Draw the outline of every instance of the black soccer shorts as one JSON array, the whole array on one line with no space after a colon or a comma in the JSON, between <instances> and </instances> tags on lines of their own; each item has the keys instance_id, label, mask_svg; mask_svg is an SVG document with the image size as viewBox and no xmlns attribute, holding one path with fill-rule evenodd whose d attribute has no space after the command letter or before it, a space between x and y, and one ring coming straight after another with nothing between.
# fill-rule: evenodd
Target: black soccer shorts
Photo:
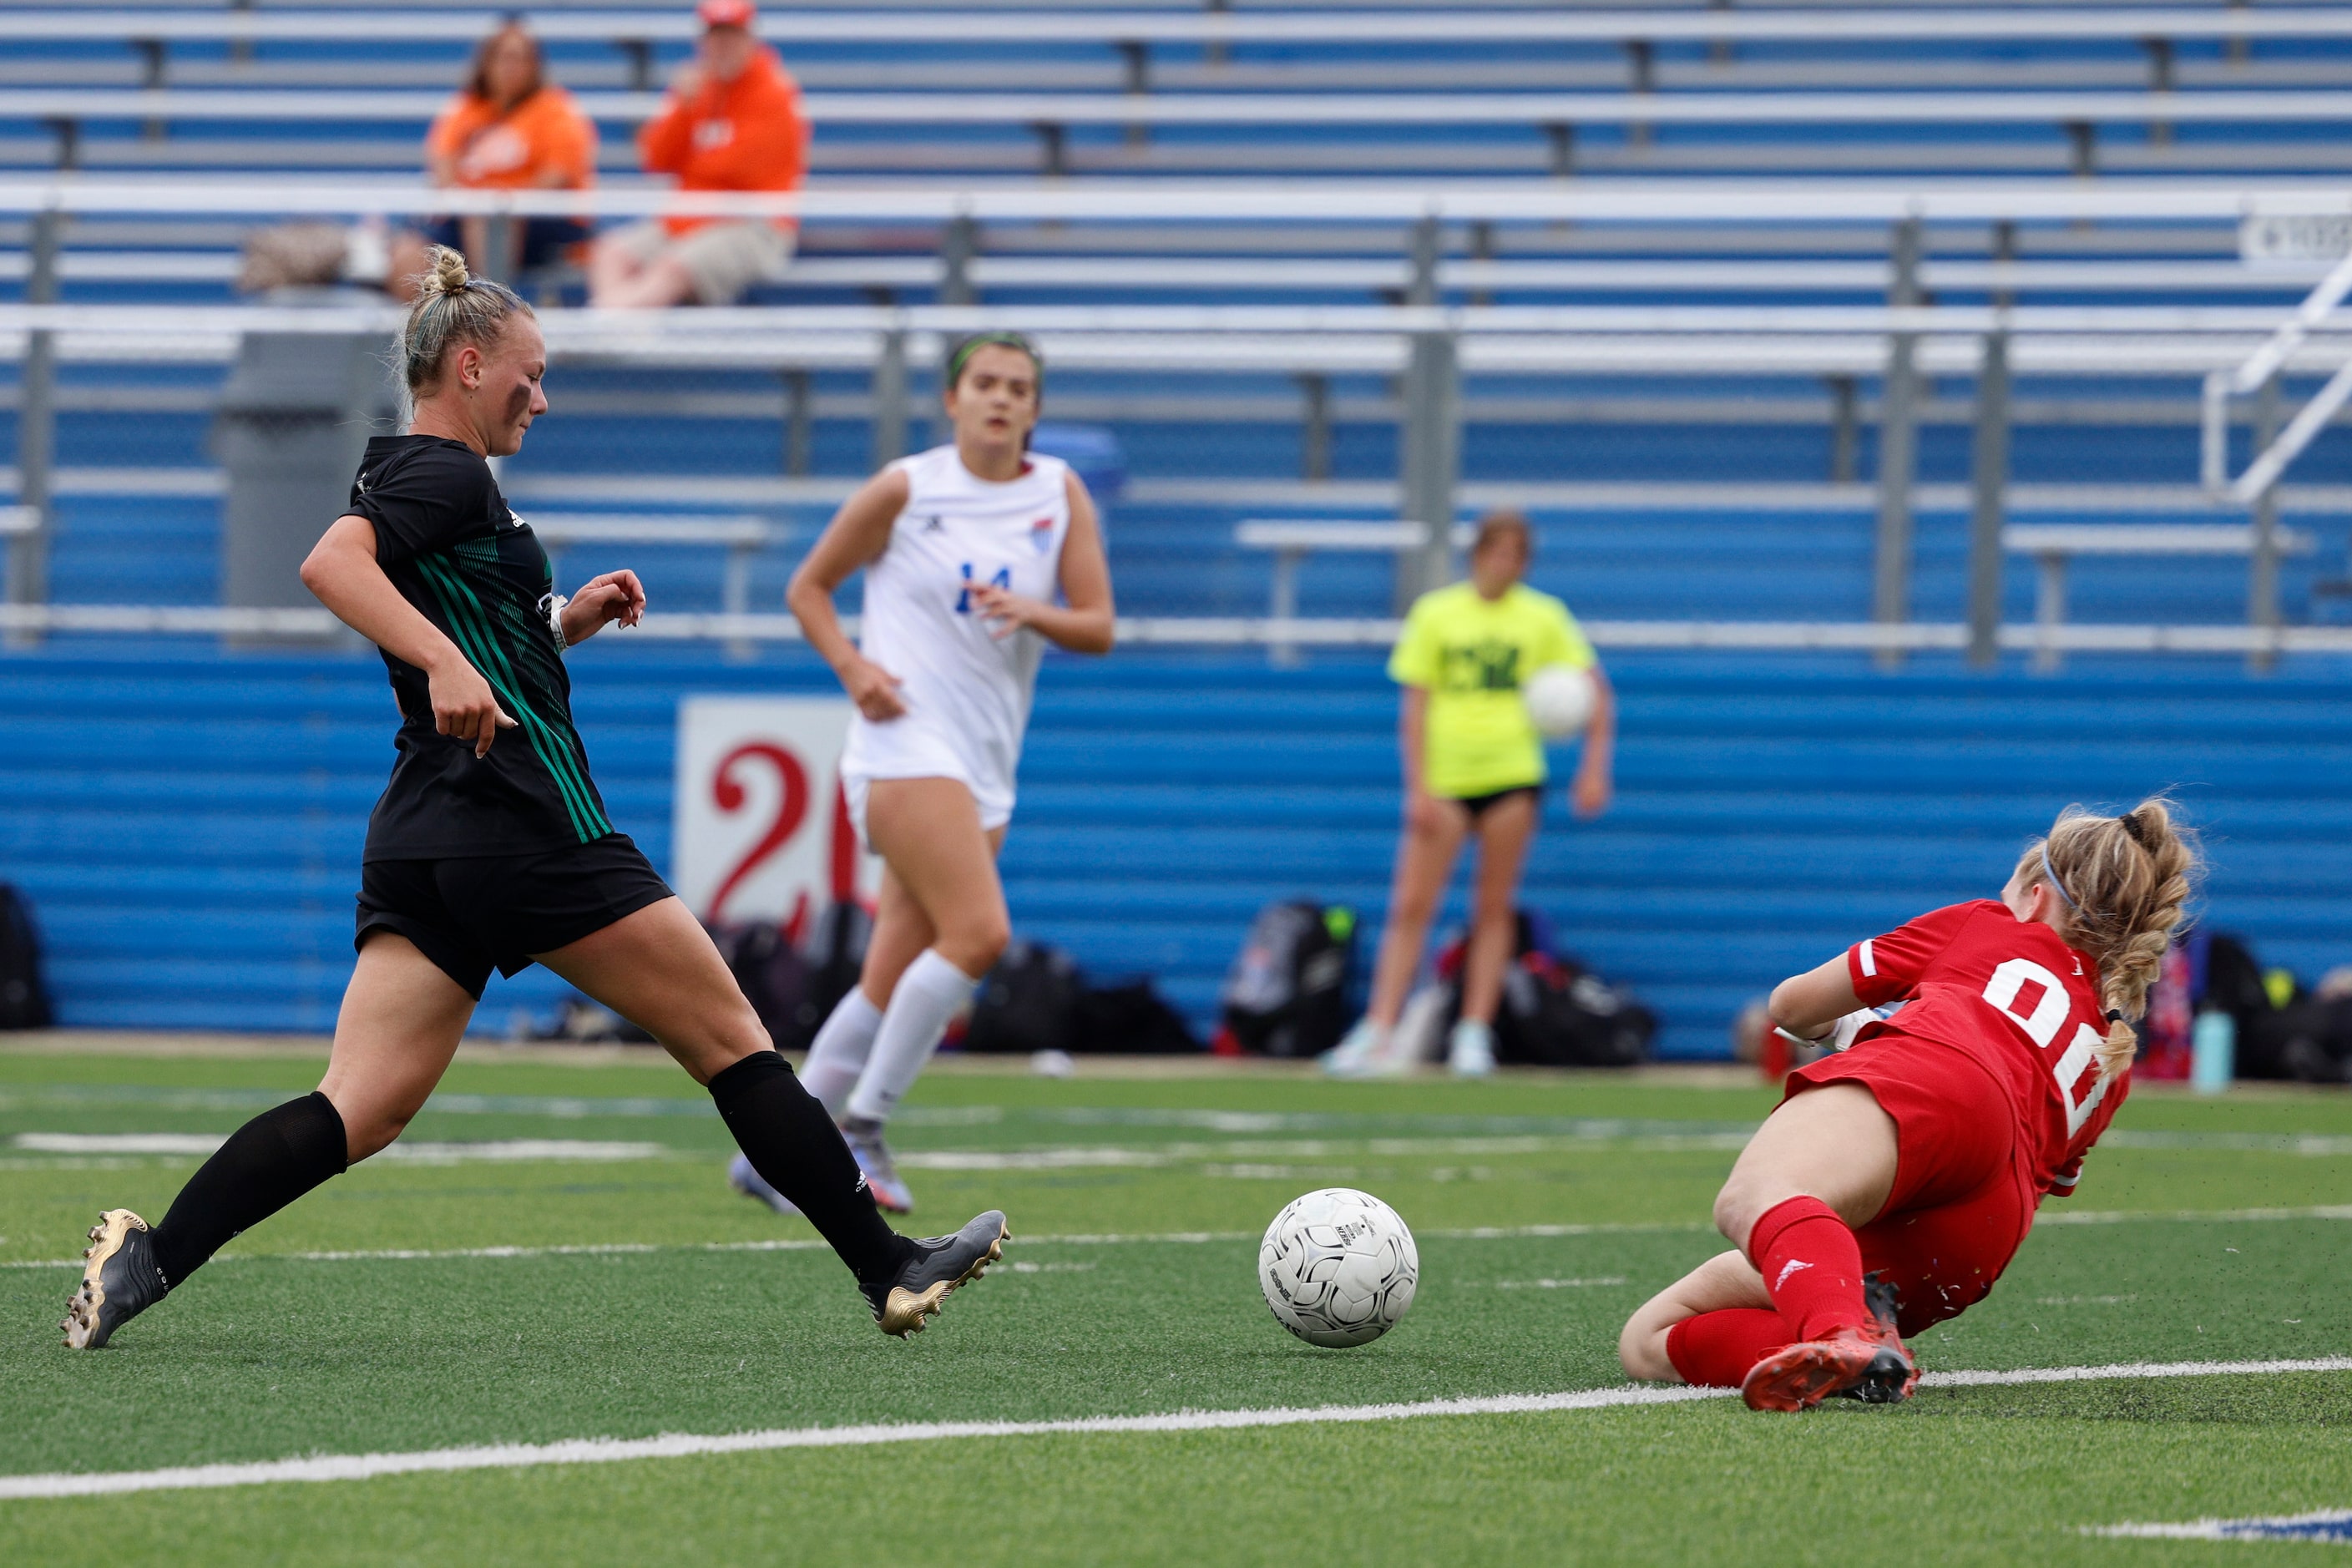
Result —
<instances>
[{"instance_id":1,"label":"black soccer shorts","mask_svg":"<svg viewBox=\"0 0 2352 1568\"><path fill-rule=\"evenodd\" d=\"M509 978L532 964L533 955L559 950L672 894L670 889L628 836L615 833L585 844L514 856L366 861L357 904L355 951L377 930L394 931L407 940L478 1001L493 967Z\"/></svg>"}]
</instances>

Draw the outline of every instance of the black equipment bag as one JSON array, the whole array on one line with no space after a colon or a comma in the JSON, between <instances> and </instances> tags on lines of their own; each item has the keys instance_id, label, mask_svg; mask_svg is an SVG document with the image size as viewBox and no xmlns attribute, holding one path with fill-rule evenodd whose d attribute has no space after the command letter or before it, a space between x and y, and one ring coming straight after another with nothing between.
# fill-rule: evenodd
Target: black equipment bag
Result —
<instances>
[{"instance_id":1,"label":"black equipment bag","mask_svg":"<svg viewBox=\"0 0 2352 1568\"><path fill-rule=\"evenodd\" d=\"M1608 983L1573 959L1550 952L1548 926L1535 911L1517 911L1515 961L1506 969L1501 1004L1495 1023L1496 1058L1501 1062L1549 1066L1624 1067L1648 1061L1657 1026L1656 1016L1626 988ZM1458 942L1441 961L1441 973L1452 966L1455 989L1454 1006L1458 1011L1460 948Z\"/></svg>"},{"instance_id":2,"label":"black equipment bag","mask_svg":"<svg viewBox=\"0 0 2352 1568\"><path fill-rule=\"evenodd\" d=\"M825 1016L815 1008L809 965L776 924L768 921L720 927L711 933L721 955L777 1049L787 1051L806 1049Z\"/></svg>"},{"instance_id":3,"label":"black equipment bag","mask_svg":"<svg viewBox=\"0 0 2352 1568\"><path fill-rule=\"evenodd\" d=\"M42 974L40 941L29 901L12 885L0 882L0 1029L32 1029L51 1027L55 1016Z\"/></svg>"},{"instance_id":4,"label":"black equipment bag","mask_svg":"<svg viewBox=\"0 0 2352 1568\"><path fill-rule=\"evenodd\" d=\"M1313 1057L1338 1044L1348 1025L1348 993L1355 964L1355 916L1351 910L1302 900L1265 906L1255 919L1219 995L1223 1026L1244 1050L1282 1058Z\"/></svg>"},{"instance_id":5,"label":"black equipment bag","mask_svg":"<svg viewBox=\"0 0 2352 1568\"><path fill-rule=\"evenodd\" d=\"M2237 1047L2236 1077L2284 1079L2315 1083L2343 1083L2352 1079L2352 997L2299 999L2285 1008L2254 1015L2249 1025L2241 1025Z\"/></svg>"},{"instance_id":6,"label":"black equipment bag","mask_svg":"<svg viewBox=\"0 0 2352 1568\"><path fill-rule=\"evenodd\" d=\"M1627 1067L1648 1061L1657 1026L1656 1016L1628 991L1565 962L1534 963L1524 960L1506 972L1503 1003L1495 1024L1496 1055L1498 1061L1548 1066Z\"/></svg>"},{"instance_id":7,"label":"black equipment bag","mask_svg":"<svg viewBox=\"0 0 2352 1568\"><path fill-rule=\"evenodd\" d=\"M1139 978L1123 984L1084 991L1077 1003L1072 1050L1099 1053L1159 1054L1198 1053L1203 1048L1182 1016L1161 996L1148 979Z\"/></svg>"},{"instance_id":8,"label":"black equipment bag","mask_svg":"<svg viewBox=\"0 0 2352 1568\"><path fill-rule=\"evenodd\" d=\"M2240 937L2217 931L2206 942L2203 992L2196 1000L2204 1006L2226 1011L2235 1019L2242 1038L2251 1032L2258 1020L2274 1010L2260 962Z\"/></svg>"},{"instance_id":9,"label":"black equipment bag","mask_svg":"<svg viewBox=\"0 0 2352 1568\"><path fill-rule=\"evenodd\" d=\"M860 904L850 899L832 904L812 925L801 942L800 952L805 975L798 1026L811 1041L837 1004L860 979L865 953L871 935L874 917Z\"/></svg>"},{"instance_id":10,"label":"black equipment bag","mask_svg":"<svg viewBox=\"0 0 2352 1568\"><path fill-rule=\"evenodd\" d=\"M1056 948L1015 939L980 985L964 1038L964 1049L974 1052L1028 1052L1072 1049L1084 987L1083 978L1073 958Z\"/></svg>"},{"instance_id":11,"label":"black equipment bag","mask_svg":"<svg viewBox=\"0 0 2352 1568\"><path fill-rule=\"evenodd\" d=\"M806 1050L835 1007L858 980L872 924L871 915L852 900L832 905L810 926L796 948L786 929L766 921L723 926L710 932L722 957L779 1051Z\"/></svg>"}]
</instances>

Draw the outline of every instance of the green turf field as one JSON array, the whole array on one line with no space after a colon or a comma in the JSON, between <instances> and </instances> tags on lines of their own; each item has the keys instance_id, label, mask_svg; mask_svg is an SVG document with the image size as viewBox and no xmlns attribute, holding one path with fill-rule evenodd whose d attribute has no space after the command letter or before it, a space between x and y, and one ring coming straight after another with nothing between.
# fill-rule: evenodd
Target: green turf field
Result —
<instances>
[{"instance_id":1,"label":"green turf field","mask_svg":"<svg viewBox=\"0 0 2352 1568\"><path fill-rule=\"evenodd\" d=\"M723 1185L727 1137L701 1092L666 1062L469 1055L407 1136L413 1153L355 1170L253 1232L104 1352L68 1355L55 1332L84 1230L102 1205L159 1215L197 1158L185 1148L314 1083L319 1064L295 1056L99 1055L0 1052L0 1478L577 1440L1345 1406L1622 1388L1613 1337L1633 1305L1723 1243L1703 1225L1715 1186L1769 1097L1738 1085L1550 1078L1343 1085L1278 1074L1076 1077L940 1069L921 1083L899 1127L927 1231L1002 1205L1017 1235L1005 1262L908 1342L883 1339L831 1254ZM1907 1405L1759 1417L1728 1400L1212 1429L982 1436L0 1502L0 1561L789 1563L2049 1562L2344 1560L2341 1546L2107 1539L2084 1527L2352 1509L2352 1371L2295 1371L1930 1387ZM1935 1373L2352 1355L2352 1096L2243 1091L2218 1104L2147 1091L2133 1099L2071 1204L2056 1204L1990 1300L1916 1346ZM1423 1283L1410 1318L1370 1348L1318 1352L1283 1334L1256 1297L1255 1237L1283 1202L1324 1184L1365 1186L1395 1205L1420 1237Z\"/></svg>"}]
</instances>

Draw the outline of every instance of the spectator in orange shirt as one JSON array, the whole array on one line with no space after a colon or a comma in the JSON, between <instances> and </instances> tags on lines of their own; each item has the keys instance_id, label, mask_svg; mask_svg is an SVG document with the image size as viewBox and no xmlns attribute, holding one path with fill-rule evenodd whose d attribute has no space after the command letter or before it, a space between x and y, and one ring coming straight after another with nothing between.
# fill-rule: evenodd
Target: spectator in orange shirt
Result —
<instances>
[{"instance_id":1,"label":"spectator in orange shirt","mask_svg":"<svg viewBox=\"0 0 2352 1568\"><path fill-rule=\"evenodd\" d=\"M477 53L468 81L435 121L425 143L428 177L435 185L466 189L582 189L593 183L597 139L596 129L564 89L545 80L540 44L520 22L514 20L486 37ZM483 216L437 219L424 230L424 241L462 249L474 271L495 278L547 266L589 238L588 226L577 217L533 216L520 223L514 256L488 256L490 225Z\"/></svg>"},{"instance_id":2,"label":"spectator in orange shirt","mask_svg":"<svg viewBox=\"0 0 2352 1568\"><path fill-rule=\"evenodd\" d=\"M668 107L639 132L641 158L648 173L673 174L687 191L782 192L798 189L804 174L808 132L796 84L773 51L759 43L751 31L756 14L751 0L702 0L697 13L705 28L694 60L674 77ZM605 308L661 308L693 300L708 305L733 304L755 282L781 271L793 252L795 221L673 216L619 228L600 237L590 260L590 303Z\"/></svg>"}]
</instances>

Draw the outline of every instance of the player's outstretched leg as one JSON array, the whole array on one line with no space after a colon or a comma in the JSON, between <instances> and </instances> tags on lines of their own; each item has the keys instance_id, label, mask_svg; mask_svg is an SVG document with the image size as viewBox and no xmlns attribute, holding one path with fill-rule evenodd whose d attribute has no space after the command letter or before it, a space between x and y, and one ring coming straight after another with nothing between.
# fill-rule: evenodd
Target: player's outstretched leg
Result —
<instances>
[{"instance_id":1,"label":"player's outstretched leg","mask_svg":"<svg viewBox=\"0 0 2352 1568\"><path fill-rule=\"evenodd\" d=\"M1752 1367L1740 1386L1751 1408L1798 1411L1857 1386L1900 1391L1916 1376L1916 1365L1894 1331L1880 1322L1864 1299L1862 1253L1853 1227L1878 1216L1891 1192L1896 1167L1895 1125L1864 1085L1839 1082L1812 1089L1782 1103L1743 1152L1716 1204L1717 1227L1742 1247L1790 1333L1788 1346Z\"/></svg>"},{"instance_id":2,"label":"player's outstretched leg","mask_svg":"<svg viewBox=\"0 0 2352 1568\"><path fill-rule=\"evenodd\" d=\"M161 1221L151 1228L128 1210L109 1210L93 1234L83 1281L68 1309L66 1343L72 1348L98 1348L134 1315L179 1288L225 1244L393 1141L425 1100L457 1047L475 999L403 936L379 930L362 946L338 1017L332 1055L319 1090L267 1110L242 1126L189 1178Z\"/></svg>"},{"instance_id":3,"label":"player's outstretched leg","mask_svg":"<svg viewBox=\"0 0 2352 1568\"><path fill-rule=\"evenodd\" d=\"M182 1284L226 1242L347 1168L344 1123L327 1096L317 1092L266 1111L241 1128L191 1176L159 1226L152 1227L128 1209L108 1210L91 1232L83 1280L68 1305L65 1329L68 1348L100 1349L122 1324Z\"/></svg>"},{"instance_id":4,"label":"player's outstretched leg","mask_svg":"<svg viewBox=\"0 0 2352 1568\"><path fill-rule=\"evenodd\" d=\"M773 1048L707 934L677 898L655 903L539 960L583 992L649 1031L706 1089L755 1174L803 1215L848 1266L880 1321L898 1302L886 1331L903 1335L935 1310L948 1291L974 1278L1004 1235L1003 1215L993 1211L977 1217L954 1237L919 1243L894 1233L879 1213L863 1173L827 1111ZM985 1229L976 1258L967 1238Z\"/></svg>"}]
</instances>

